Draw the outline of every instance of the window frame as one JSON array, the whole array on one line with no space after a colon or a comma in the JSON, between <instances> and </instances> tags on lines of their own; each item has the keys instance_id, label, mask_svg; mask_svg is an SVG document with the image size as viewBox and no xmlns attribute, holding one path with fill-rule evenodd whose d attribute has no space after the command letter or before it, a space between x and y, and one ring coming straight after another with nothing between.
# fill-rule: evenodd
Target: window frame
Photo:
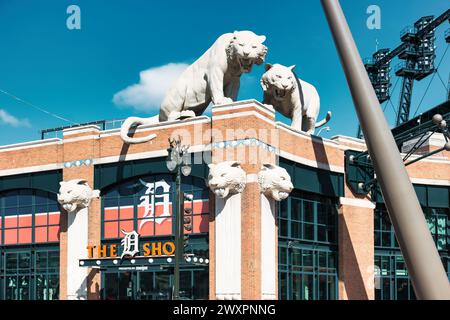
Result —
<instances>
[{"instance_id":1,"label":"window frame","mask_svg":"<svg viewBox=\"0 0 450 320\"><path fill-rule=\"evenodd\" d=\"M277 205L278 239L278 295L279 299L294 299L294 277L299 277L303 283L305 276L312 276L312 287L311 300L326 299L338 299L339 295L338 284L339 284L338 265L338 241L337 236L338 210L337 199L327 197L296 190L294 190L288 198ZM312 217L311 221L306 221L305 216L305 204L312 204ZM294 252L296 250L301 252L302 259L300 265L292 263ZM313 225L313 237L307 238L303 232L306 225ZM304 253L310 253L312 258L312 266L305 266L303 258ZM293 233L292 228L295 223L300 223L302 232L297 238ZM319 238L319 227L323 226L327 229L327 239L323 240ZM326 277L326 291L324 294L320 286L322 277ZM292 210L295 203L300 203L300 213L294 214ZM321 264L321 255L325 254L325 260L326 264L325 269ZM326 213L324 222L319 224L320 216L325 211ZM305 299L304 293L302 290L298 298ZM287 227L285 231L280 225L284 222ZM291 219L294 216L300 219ZM331 282L332 289L329 288Z\"/></svg>"}]
</instances>

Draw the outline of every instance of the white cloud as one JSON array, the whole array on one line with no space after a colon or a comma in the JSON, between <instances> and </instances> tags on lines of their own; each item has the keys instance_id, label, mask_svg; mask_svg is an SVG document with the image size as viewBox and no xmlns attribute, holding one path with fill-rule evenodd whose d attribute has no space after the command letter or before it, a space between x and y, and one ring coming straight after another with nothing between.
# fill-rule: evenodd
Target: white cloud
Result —
<instances>
[{"instance_id":1,"label":"white cloud","mask_svg":"<svg viewBox=\"0 0 450 320\"><path fill-rule=\"evenodd\" d=\"M150 111L159 110L160 104L165 94L175 81L188 66L188 64L180 63L170 63L161 66L148 69L140 72L140 79L139 83L131 85L124 89L114 94L113 99L114 104L121 106L129 106L141 111Z\"/></svg>"},{"instance_id":2,"label":"white cloud","mask_svg":"<svg viewBox=\"0 0 450 320\"><path fill-rule=\"evenodd\" d=\"M12 115L3 109L0 109L0 124L5 124L10 125L14 127L29 127L31 126L29 121L27 120L29 119L19 119Z\"/></svg>"}]
</instances>

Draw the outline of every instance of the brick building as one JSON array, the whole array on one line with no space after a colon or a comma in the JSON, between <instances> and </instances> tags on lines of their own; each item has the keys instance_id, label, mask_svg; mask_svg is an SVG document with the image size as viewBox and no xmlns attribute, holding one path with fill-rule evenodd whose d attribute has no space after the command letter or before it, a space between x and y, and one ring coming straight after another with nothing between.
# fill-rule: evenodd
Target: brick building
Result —
<instances>
[{"instance_id":1,"label":"brick building","mask_svg":"<svg viewBox=\"0 0 450 320\"><path fill-rule=\"evenodd\" d=\"M183 143L189 144L193 162L191 175L182 179L182 190L193 195L193 199L184 203L190 208L192 226L185 251L188 255L181 273L181 295L193 299L414 299L404 262L381 197L371 197L354 194L346 181L345 150L366 151L363 140L341 136L325 139L299 132L275 120L274 112L253 99L213 108L212 117L203 116L185 120L142 127L136 131L135 137L155 133L156 138L144 144L127 145L122 142L118 129L102 130L95 126L76 127L64 130L62 138L46 139L0 147L0 299L71 299L78 294L89 299L170 299L173 280L173 261L169 247L161 247L173 240L172 205L175 198L174 177L166 167L168 136L181 135ZM449 214L450 164L449 152L443 151L407 167L447 271L449 271ZM218 208L227 204L214 196L205 183L208 176L208 159L215 163L227 160L239 160L247 176L247 184L236 205L230 230L219 224ZM84 178L93 189L100 190L100 198L92 200L87 212L86 247L67 234L72 222L57 201L59 182ZM287 199L273 204L275 216L266 215L257 180L257 175L263 163L278 164L290 174L294 188ZM120 259L122 231L137 231L141 244L147 243L150 254L144 258ZM71 278L81 272L85 273L87 294L74 292L70 288ZM437 136L423 145L419 152L438 149L445 141Z\"/></svg>"}]
</instances>

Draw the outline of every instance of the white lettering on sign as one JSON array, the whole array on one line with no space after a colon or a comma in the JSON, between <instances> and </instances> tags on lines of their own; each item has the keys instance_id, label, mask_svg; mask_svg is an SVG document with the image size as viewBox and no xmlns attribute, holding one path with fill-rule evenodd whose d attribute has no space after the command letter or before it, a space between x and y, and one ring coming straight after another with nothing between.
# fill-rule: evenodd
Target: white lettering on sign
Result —
<instances>
[{"instance_id":1,"label":"white lettering on sign","mask_svg":"<svg viewBox=\"0 0 450 320\"><path fill-rule=\"evenodd\" d=\"M123 247L123 251L121 255L121 259L123 259L123 257L129 255L127 256L134 257L139 251L139 235L136 231L126 232L122 229L121 232L126 236L122 239L121 243Z\"/></svg>"},{"instance_id":2,"label":"white lettering on sign","mask_svg":"<svg viewBox=\"0 0 450 320\"><path fill-rule=\"evenodd\" d=\"M139 226L139 231L145 223L153 220L154 216L156 223L160 224L166 220L167 218L171 216L169 207L170 203L170 186L164 179L156 182L146 182L140 179L140 182L147 187L144 195L140 197L141 202L138 206L144 206L144 214ZM162 199L162 206L163 209L161 214L156 217L155 199ZM158 192L160 190L163 192ZM159 205L161 202L158 202Z\"/></svg>"}]
</instances>

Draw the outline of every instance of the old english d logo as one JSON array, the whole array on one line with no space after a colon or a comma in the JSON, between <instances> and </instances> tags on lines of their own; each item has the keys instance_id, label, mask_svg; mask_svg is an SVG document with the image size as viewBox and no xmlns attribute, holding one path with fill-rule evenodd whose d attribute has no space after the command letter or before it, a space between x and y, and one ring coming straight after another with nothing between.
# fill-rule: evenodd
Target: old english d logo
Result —
<instances>
[{"instance_id":1,"label":"old english d logo","mask_svg":"<svg viewBox=\"0 0 450 320\"><path fill-rule=\"evenodd\" d=\"M147 188L144 195L140 197L141 203L138 205L144 207L144 211L143 218L139 225L139 231L144 224L154 219L155 223L160 224L164 222L167 218L171 216L170 211L170 186L164 179L156 182L146 182L141 179L140 178L140 182ZM162 214L157 215L160 206L162 206ZM163 200L162 203L160 202L155 203L158 198Z\"/></svg>"},{"instance_id":2,"label":"old english d logo","mask_svg":"<svg viewBox=\"0 0 450 320\"><path fill-rule=\"evenodd\" d=\"M123 247L123 251L121 257L121 259L126 256L134 257L139 251L139 236L137 232L136 231L126 232L122 229L121 232L125 235L123 239L122 238L121 243Z\"/></svg>"}]
</instances>

